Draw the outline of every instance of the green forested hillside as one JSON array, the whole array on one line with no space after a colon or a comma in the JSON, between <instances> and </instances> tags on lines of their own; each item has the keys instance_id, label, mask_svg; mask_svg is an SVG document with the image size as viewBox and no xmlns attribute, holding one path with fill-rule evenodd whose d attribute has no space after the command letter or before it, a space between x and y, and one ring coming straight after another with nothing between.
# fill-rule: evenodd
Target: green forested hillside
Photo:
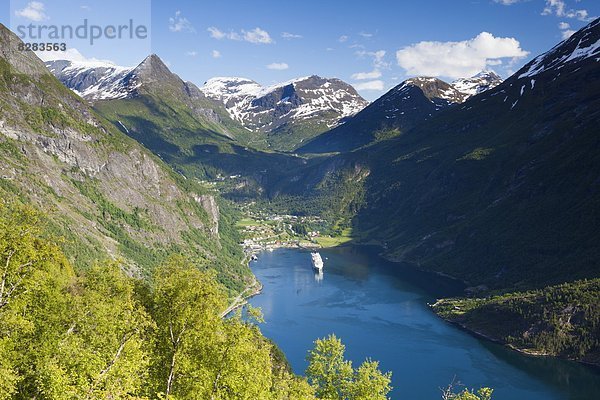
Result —
<instances>
[{"instance_id":1,"label":"green forested hillside","mask_svg":"<svg viewBox=\"0 0 600 400\"><path fill-rule=\"evenodd\" d=\"M225 205L214 191L182 177L137 143L107 123L49 73L42 62L31 52L16 50L18 39L4 27L0 26L0 194L3 200L18 199L45 210L51 231L65 238L63 247L69 260L79 268L89 266L94 260L122 258L131 275L144 275L173 253L184 253L201 265L210 265L219 271L218 278L233 291L240 290L251 280L249 268L241 263L242 255L231 216L220 212Z\"/></svg>"},{"instance_id":2,"label":"green forested hillside","mask_svg":"<svg viewBox=\"0 0 600 400\"><path fill-rule=\"evenodd\" d=\"M595 364L600 363L600 281L596 279L573 282L532 291L503 294L486 298L464 299L447 299L437 302L432 308L443 317L488 337L508 344L529 353L553 355Z\"/></svg>"},{"instance_id":3,"label":"green forested hillside","mask_svg":"<svg viewBox=\"0 0 600 400\"><path fill-rule=\"evenodd\" d=\"M360 239L373 239L386 244L385 254L391 259L411 262L423 268L449 274L475 284L493 288L531 288L599 276L599 213L598 178L600 171L598 124L600 117L600 67L593 58L571 61L559 69L544 71L533 77L519 77L529 66L524 68L499 86L472 98L462 105L441 112L438 116L401 136L340 157L349 162L361 163L371 170L365 186L365 204L355 221L354 231ZM579 32L556 51L570 53L583 36L591 43L600 36L600 26L597 20L593 29Z\"/></svg>"},{"instance_id":4,"label":"green forested hillside","mask_svg":"<svg viewBox=\"0 0 600 400\"><path fill-rule=\"evenodd\" d=\"M304 378L293 375L279 351L263 336L255 323L261 320L260 312L250 309L243 320L239 314L225 319L219 317L228 300L213 271L201 271L186 257L174 256L156 268L147 280L127 276L118 262L100 262L76 272L51 236L45 232L38 213L29 207L14 203L1 202L0 207L0 357L0 399L108 399L262 399L295 400L312 399L385 400L390 389L390 373L381 373L376 362L368 360L355 369L344 357L345 346L334 336L318 340L308 355L309 365ZM465 391L452 397L458 399L488 400L492 390L482 389L477 396Z\"/></svg>"}]
</instances>

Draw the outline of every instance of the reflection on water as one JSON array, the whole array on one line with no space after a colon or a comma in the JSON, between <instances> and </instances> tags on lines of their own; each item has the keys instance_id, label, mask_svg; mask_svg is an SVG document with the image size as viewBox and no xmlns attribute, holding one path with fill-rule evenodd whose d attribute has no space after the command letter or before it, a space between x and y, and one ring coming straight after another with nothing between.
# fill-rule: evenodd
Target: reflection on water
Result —
<instances>
[{"instance_id":1,"label":"reflection on water","mask_svg":"<svg viewBox=\"0 0 600 400\"><path fill-rule=\"evenodd\" d=\"M315 281L317 282L321 282L323 279L323 271L321 270L317 270L319 271L315 271L314 276Z\"/></svg>"},{"instance_id":2,"label":"reflection on water","mask_svg":"<svg viewBox=\"0 0 600 400\"><path fill-rule=\"evenodd\" d=\"M393 371L393 399L437 399L441 396L438 388L445 386L455 378L471 387L490 386L495 388L494 400L548 400L557 399L582 400L595 398L600 391L600 376L597 371L577 364L555 359L524 356L499 345L478 339L437 318L426 304L436 298L460 294L463 288L461 283L400 265L386 262L370 249L351 247L321 250L324 261L324 272L318 274L311 268L310 253L299 250L277 250L271 253L263 253L251 267L264 286L262 294L251 299L252 305L261 307L266 321L261 330L282 348L297 373L302 373L306 366L305 356L314 339L334 333L341 337L347 346L348 356L356 364L368 357L381 361L381 369Z\"/></svg>"}]
</instances>

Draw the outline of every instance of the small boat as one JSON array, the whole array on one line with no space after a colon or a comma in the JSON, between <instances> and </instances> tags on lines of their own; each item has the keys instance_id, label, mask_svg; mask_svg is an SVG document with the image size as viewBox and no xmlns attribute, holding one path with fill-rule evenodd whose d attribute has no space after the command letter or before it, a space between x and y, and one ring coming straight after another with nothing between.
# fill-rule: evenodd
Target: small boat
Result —
<instances>
[{"instance_id":1,"label":"small boat","mask_svg":"<svg viewBox=\"0 0 600 400\"><path fill-rule=\"evenodd\" d=\"M311 252L311 257L312 267L319 272L323 270L323 261L319 253L317 252Z\"/></svg>"},{"instance_id":2,"label":"small boat","mask_svg":"<svg viewBox=\"0 0 600 400\"><path fill-rule=\"evenodd\" d=\"M258 257L254 254L251 255L251 260L253 261L257 261L258 259Z\"/></svg>"}]
</instances>

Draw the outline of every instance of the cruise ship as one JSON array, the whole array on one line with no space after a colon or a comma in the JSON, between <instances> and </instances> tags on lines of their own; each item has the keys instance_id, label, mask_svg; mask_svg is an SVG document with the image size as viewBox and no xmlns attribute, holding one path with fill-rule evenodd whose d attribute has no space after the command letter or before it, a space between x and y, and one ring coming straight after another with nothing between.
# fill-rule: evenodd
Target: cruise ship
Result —
<instances>
[{"instance_id":1,"label":"cruise ship","mask_svg":"<svg viewBox=\"0 0 600 400\"><path fill-rule=\"evenodd\" d=\"M323 269L323 261L319 253L317 252L312 252L311 255L312 267L318 271L322 271Z\"/></svg>"}]
</instances>

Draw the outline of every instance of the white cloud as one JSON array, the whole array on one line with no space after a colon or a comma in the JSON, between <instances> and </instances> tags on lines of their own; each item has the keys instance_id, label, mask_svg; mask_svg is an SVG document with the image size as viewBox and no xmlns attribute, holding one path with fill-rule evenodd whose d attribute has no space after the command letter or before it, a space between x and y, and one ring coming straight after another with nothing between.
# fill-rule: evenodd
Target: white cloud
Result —
<instances>
[{"instance_id":1,"label":"white cloud","mask_svg":"<svg viewBox=\"0 0 600 400\"><path fill-rule=\"evenodd\" d=\"M564 16L566 5L563 0L547 0L546 5L543 11L542 10L542 15L552 15L553 13L560 17Z\"/></svg>"},{"instance_id":2,"label":"white cloud","mask_svg":"<svg viewBox=\"0 0 600 400\"><path fill-rule=\"evenodd\" d=\"M211 53L212 57L215 58L221 58L222 55L221 54L218 50L213 50Z\"/></svg>"},{"instance_id":3,"label":"white cloud","mask_svg":"<svg viewBox=\"0 0 600 400\"><path fill-rule=\"evenodd\" d=\"M381 71L378 70L374 70L370 72L361 72L353 74L351 75L352 79L359 80L367 80L380 78L382 75Z\"/></svg>"},{"instance_id":4,"label":"white cloud","mask_svg":"<svg viewBox=\"0 0 600 400\"><path fill-rule=\"evenodd\" d=\"M493 0L497 3L499 3L505 5L511 5L519 2L522 0Z\"/></svg>"},{"instance_id":5,"label":"white cloud","mask_svg":"<svg viewBox=\"0 0 600 400\"><path fill-rule=\"evenodd\" d=\"M362 50L354 52L359 58L368 57L372 57L373 70L369 72L359 72L352 75L352 78L358 80L367 80L380 78L382 75L381 69L385 69L389 68L390 64L386 62L384 58L386 54L386 50L380 50L371 52Z\"/></svg>"},{"instance_id":6,"label":"white cloud","mask_svg":"<svg viewBox=\"0 0 600 400\"><path fill-rule=\"evenodd\" d=\"M273 63L269 64L266 66L268 69L275 70L286 70L290 67L289 66L287 63L283 63L283 62L281 63Z\"/></svg>"},{"instance_id":7,"label":"white cloud","mask_svg":"<svg viewBox=\"0 0 600 400\"><path fill-rule=\"evenodd\" d=\"M565 30L570 28L570 24L565 22L560 22L558 25L559 29L561 30Z\"/></svg>"},{"instance_id":8,"label":"white cloud","mask_svg":"<svg viewBox=\"0 0 600 400\"><path fill-rule=\"evenodd\" d=\"M424 41L402 48L396 52L397 63L411 75L443 76L455 79L462 77L471 76L485 69L490 65L497 65L505 58L518 59L526 56L530 53L522 49L518 40L507 37L503 38L494 36L487 32L482 32L474 38L458 42L446 42Z\"/></svg>"},{"instance_id":9,"label":"white cloud","mask_svg":"<svg viewBox=\"0 0 600 400\"><path fill-rule=\"evenodd\" d=\"M198 53L197 51L188 51L187 53L186 51L186 56L195 57L199 54Z\"/></svg>"},{"instance_id":10,"label":"white cloud","mask_svg":"<svg viewBox=\"0 0 600 400\"><path fill-rule=\"evenodd\" d=\"M384 82L381 80L372 80L374 81L361 82L353 84L353 85L356 90L371 91L382 91L384 88Z\"/></svg>"},{"instance_id":11,"label":"white cloud","mask_svg":"<svg viewBox=\"0 0 600 400\"><path fill-rule=\"evenodd\" d=\"M571 28L569 23L563 22L558 23L558 27L561 31L562 40L567 39L573 35L576 31L572 29L569 28Z\"/></svg>"},{"instance_id":12,"label":"white cloud","mask_svg":"<svg viewBox=\"0 0 600 400\"><path fill-rule=\"evenodd\" d=\"M45 13L45 7L44 3L37 1L33 1L28 3L26 7L23 9L15 11L15 14L20 17L33 21L40 22L38 21L48 20L49 18Z\"/></svg>"},{"instance_id":13,"label":"white cloud","mask_svg":"<svg viewBox=\"0 0 600 400\"><path fill-rule=\"evenodd\" d=\"M227 37L227 34L219 30L218 28L214 27L209 27L207 30L212 38L220 40L225 38L232 39L229 37Z\"/></svg>"},{"instance_id":14,"label":"white cloud","mask_svg":"<svg viewBox=\"0 0 600 400\"><path fill-rule=\"evenodd\" d=\"M341 43L346 42L349 38L349 36L345 35L341 35L338 39L339 42Z\"/></svg>"},{"instance_id":15,"label":"white cloud","mask_svg":"<svg viewBox=\"0 0 600 400\"><path fill-rule=\"evenodd\" d=\"M257 44L267 44L274 43L269 34L269 33L257 27L252 30L248 31L242 31L245 42L246 41Z\"/></svg>"},{"instance_id":16,"label":"white cloud","mask_svg":"<svg viewBox=\"0 0 600 400\"><path fill-rule=\"evenodd\" d=\"M374 34L362 31L358 34L362 37L366 38L370 38L374 36Z\"/></svg>"},{"instance_id":17,"label":"white cloud","mask_svg":"<svg viewBox=\"0 0 600 400\"><path fill-rule=\"evenodd\" d=\"M215 27L209 27L207 30L212 38L219 40L226 39L238 41L245 41L256 44L269 44L274 43L268 32L265 31L258 27L251 30L250 31L242 30L239 33L234 31L224 32L219 29Z\"/></svg>"},{"instance_id":18,"label":"white cloud","mask_svg":"<svg viewBox=\"0 0 600 400\"><path fill-rule=\"evenodd\" d=\"M581 21L588 22L596 18L589 15L588 11L584 9L577 10L575 9L568 9L566 3L562 0L546 0L546 5L542 12L542 15L554 15L558 17L571 18L575 18Z\"/></svg>"},{"instance_id":19,"label":"white cloud","mask_svg":"<svg viewBox=\"0 0 600 400\"><path fill-rule=\"evenodd\" d=\"M303 36L298 34L295 34L287 32L283 32L281 35L282 38L287 39L299 39L303 38Z\"/></svg>"},{"instance_id":20,"label":"white cloud","mask_svg":"<svg viewBox=\"0 0 600 400\"><path fill-rule=\"evenodd\" d=\"M355 52L356 55L361 58L367 56L372 57L373 61L373 65L375 69L387 68L391 65L383 59L386 54L386 50L380 50L372 52L361 50Z\"/></svg>"},{"instance_id":21,"label":"white cloud","mask_svg":"<svg viewBox=\"0 0 600 400\"><path fill-rule=\"evenodd\" d=\"M88 58L83 55L75 48L69 48L65 51L40 51L35 53L43 62L49 61L60 60L64 60L76 62L84 62L95 63L99 62L112 64L115 65L115 63L109 60L103 60L95 58Z\"/></svg>"},{"instance_id":22,"label":"white cloud","mask_svg":"<svg viewBox=\"0 0 600 400\"><path fill-rule=\"evenodd\" d=\"M173 32L187 32L194 33L195 31L194 27L188 19L182 16L181 11L176 11L175 16L169 18L169 30Z\"/></svg>"}]
</instances>

